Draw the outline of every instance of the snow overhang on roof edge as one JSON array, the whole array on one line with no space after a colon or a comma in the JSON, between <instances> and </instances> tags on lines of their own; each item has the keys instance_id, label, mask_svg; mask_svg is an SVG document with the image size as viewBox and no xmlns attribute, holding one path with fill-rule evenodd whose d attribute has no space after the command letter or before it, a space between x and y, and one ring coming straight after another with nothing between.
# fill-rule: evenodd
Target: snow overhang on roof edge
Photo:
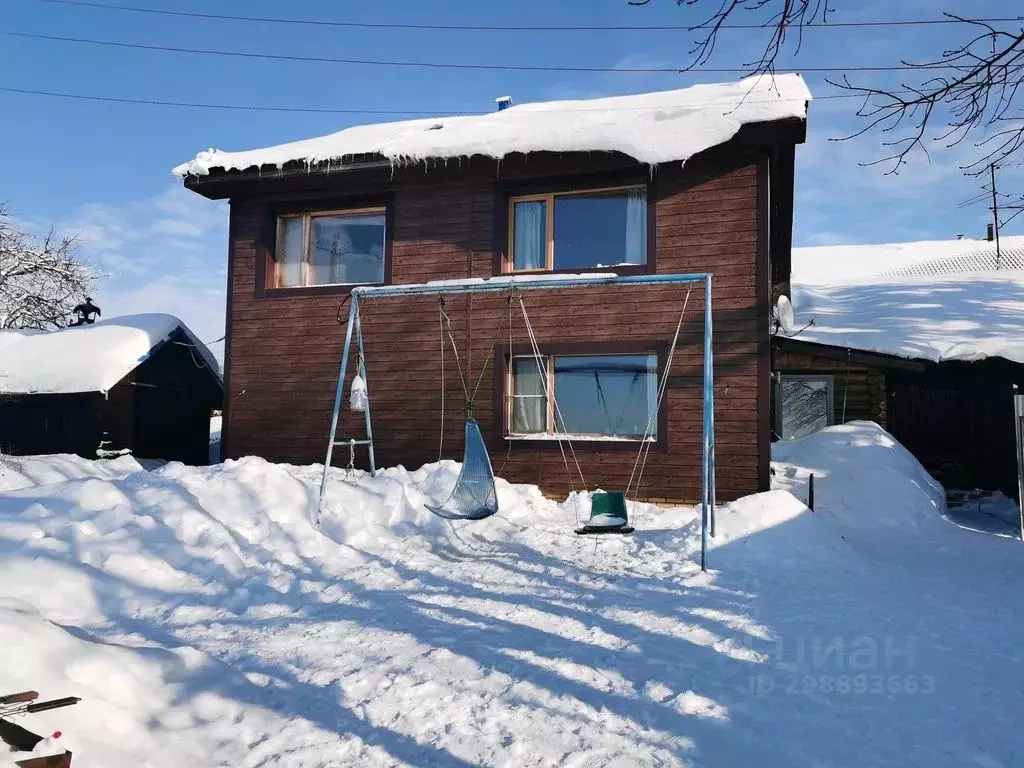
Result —
<instances>
[{"instance_id":1,"label":"snow overhang on roof edge","mask_svg":"<svg viewBox=\"0 0 1024 768\"><path fill-rule=\"evenodd\" d=\"M728 141L745 125L794 119L805 120L811 93L799 74L751 77L734 83L698 85L679 90L587 100L546 102L519 105L486 114L432 118L350 127L334 134L251 151L227 152L213 149L201 152L192 160L174 167L173 174L185 177L269 168L283 169L286 164L301 163L308 168L349 158L383 158L379 163L393 166L424 161L483 156L499 160L509 154L540 152L620 152L648 165L685 160L700 152Z\"/></svg>"}]
</instances>

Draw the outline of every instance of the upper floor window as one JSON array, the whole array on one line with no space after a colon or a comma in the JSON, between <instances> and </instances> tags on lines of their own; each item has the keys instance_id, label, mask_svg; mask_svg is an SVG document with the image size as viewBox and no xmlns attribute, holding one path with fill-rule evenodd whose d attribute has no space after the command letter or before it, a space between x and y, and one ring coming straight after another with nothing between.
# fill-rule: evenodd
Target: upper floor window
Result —
<instances>
[{"instance_id":1,"label":"upper floor window","mask_svg":"<svg viewBox=\"0 0 1024 768\"><path fill-rule=\"evenodd\" d=\"M647 194L645 186L523 196L510 198L509 227L509 262L505 269L517 272L597 269L628 265L633 266L644 265L647 260Z\"/></svg>"},{"instance_id":2,"label":"upper floor window","mask_svg":"<svg viewBox=\"0 0 1024 768\"><path fill-rule=\"evenodd\" d=\"M279 216L277 222L277 243L272 274L268 275L268 287L283 288L335 285L384 283L385 279L385 208L365 209Z\"/></svg>"}]
</instances>

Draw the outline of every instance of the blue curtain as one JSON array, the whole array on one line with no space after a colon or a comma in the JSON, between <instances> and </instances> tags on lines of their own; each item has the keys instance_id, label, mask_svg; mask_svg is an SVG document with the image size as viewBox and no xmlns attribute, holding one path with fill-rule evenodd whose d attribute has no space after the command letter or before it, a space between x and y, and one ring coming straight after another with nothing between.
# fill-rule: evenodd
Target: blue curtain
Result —
<instances>
[{"instance_id":1,"label":"blue curtain","mask_svg":"<svg viewBox=\"0 0 1024 768\"><path fill-rule=\"evenodd\" d=\"M542 201L515 202L514 209L514 270L536 269L544 269L546 265L546 203Z\"/></svg>"},{"instance_id":2,"label":"blue curtain","mask_svg":"<svg viewBox=\"0 0 1024 768\"><path fill-rule=\"evenodd\" d=\"M631 264L645 264L647 259L647 208L646 191L642 189L632 189L627 191L626 200L626 227L625 262Z\"/></svg>"}]
</instances>

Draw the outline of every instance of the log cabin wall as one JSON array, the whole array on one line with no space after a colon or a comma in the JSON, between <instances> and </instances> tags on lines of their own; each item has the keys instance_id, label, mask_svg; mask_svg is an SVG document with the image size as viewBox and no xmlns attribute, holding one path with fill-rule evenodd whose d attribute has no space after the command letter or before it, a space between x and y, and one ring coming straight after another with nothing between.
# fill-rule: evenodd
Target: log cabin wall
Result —
<instances>
[{"instance_id":1,"label":"log cabin wall","mask_svg":"<svg viewBox=\"0 0 1024 768\"><path fill-rule=\"evenodd\" d=\"M507 242L507 197L526 188L585 189L616 182L648 184L649 263L639 271L713 273L714 337L718 496L726 500L768 488L770 417L768 154L750 151L693 158L684 170L675 162L652 170L610 154L455 163L322 174L264 182L231 194L224 442L224 458L255 454L277 462L306 463L323 461L345 328L335 317L345 293L336 289L266 289L266 262L272 257L276 216L282 210L318 210L369 203L388 207L387 275L396 284L495 275ZM413 468L438 458L441 398L438 298L410 297L361 302L377 465ZM663 362L688 288L679 285L662 287L567 289L523 293L539 342L552 348L655 351ZM681 338L659 424L659 439L648 460L641 496L653 500L693 501L699 498L701 437L702 288L696 284L688 300ZM504 440L504 384L509 340L505 331L477 398L476 415L489 442L494 469L508 481L538 484L547 494L562 495L581 482L563 463L556 444ZM504 297L496 293L445 297L455 336L475 380L503 309ZM578 442L574 446L589 486L625 488L638 443ZM444 458L460 460L463 438L463 396L449 353L445 378ZM362 415L343 411L338 437L363 436ZM512 346L525 343L521 316L514 315ZM335 464L347 464L347 449L335 451ZM357 452L357 464L366 466L365 453Z\"/></svg>"},{"instance_id":2,"label":"log cabin wall","mask_svg":"<svg viewBox=\"0 0 1024 768\"><path fill-rule=\"evenodd\" d=\"M857 420L872 421L887 429L887 411L886 378L884 372L877 367L840 359L789 350L774 349L774 366L776 371L784 374L824 374L833 376L834 388L834 424L840 424Z\"/></svg>"}]
</instances>

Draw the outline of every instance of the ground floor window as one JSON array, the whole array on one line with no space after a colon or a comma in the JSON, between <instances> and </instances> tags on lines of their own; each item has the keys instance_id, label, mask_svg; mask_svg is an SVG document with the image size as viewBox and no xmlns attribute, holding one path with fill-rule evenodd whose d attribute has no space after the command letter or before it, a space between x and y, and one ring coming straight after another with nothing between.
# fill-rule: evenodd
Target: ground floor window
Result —
<instances>
[{"instance_id":1,"label":"ground floor window","mask_svg":"<svg viewBox=\"0 0 1024 768\"><path fill-rule=\"evenodd\" d=\"M543 438L560 434L593 439L642 439L650 427L650 439L657 439L657 354L587 355L554 355L542 356L540 363L534 356L513 357L509 378L509 394L508 433L510 437ZM557 412L547 393L552 393L558 405Z\"/></svg>"},{"instance_id":2,"label":"ground floor window","mask_svg":"<svg viewBox=\"0 0 1024 768\"><path fill-rule=\"evenodd\" d=\"M834 424L834 376L825 374L792 374L780 373L777 379L776 400L779 437L786 439L792 439L802 437Z\"/></svg>"}]
</instances>

